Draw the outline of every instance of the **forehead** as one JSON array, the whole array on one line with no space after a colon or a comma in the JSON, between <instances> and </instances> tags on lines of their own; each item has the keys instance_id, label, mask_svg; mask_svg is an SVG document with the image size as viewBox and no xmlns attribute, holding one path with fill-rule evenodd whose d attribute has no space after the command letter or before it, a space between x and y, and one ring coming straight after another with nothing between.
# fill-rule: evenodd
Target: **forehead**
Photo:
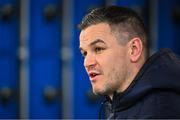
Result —
<instances>
[{"instance_id":1,"label":"forehead","mask_svg":"<svg viewBox=\"0 0 180 120\"><path fill-rule=\"evenodd\" d=\"M80 45L84 43L90 42L97 39L105 40L112 39L113 36L112 35L110 26L106 23L100 23L96 25L93 25L89 27L84 30L81 31L80 36Z\"/></svg>"},{"instance_id":2,"label":"forehead","mask_svg":"<svg viewBox=\"0 0 180 120\"><path fill-rule=\"evenodd\" d=\"M81 31L80 36L80 41L82 37L83 41L86 37L92 35L90 36L94 35L95 36L101 34L105 34L109 33L110 35L111 30L109 25L106 23L98 23L100 24L92 25Z\"/></svg>"}]
</instances>

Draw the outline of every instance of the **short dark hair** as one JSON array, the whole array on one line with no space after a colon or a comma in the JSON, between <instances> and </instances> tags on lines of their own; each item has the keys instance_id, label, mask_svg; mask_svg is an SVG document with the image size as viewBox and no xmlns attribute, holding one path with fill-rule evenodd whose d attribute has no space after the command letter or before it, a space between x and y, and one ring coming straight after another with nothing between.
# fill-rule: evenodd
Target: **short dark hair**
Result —
<instances>
[{"instance_id":1,"label":"short dark hair","mask_svg":"<svg viewBox=\"0 0 180 120\"><path fill-rule=\"evenodd\" d=\"M94 9L83 18L81 23L78 26L80 30L83 30L87 28L92 25L95 25L101 23L106 23L110 25L112 32L118 33L116 35L120 36L119 38L117 37L118 40L120 38L125 40L122 41L121 39L120 43L127 43L131 38L135 37L139 37L142 41L143 45L145 49L145 53L147 53L147 34L144 23L143 19L133 10L129 8L117 6L109 6L107 7L103 7Z\"/></svg>"}]
</instances>

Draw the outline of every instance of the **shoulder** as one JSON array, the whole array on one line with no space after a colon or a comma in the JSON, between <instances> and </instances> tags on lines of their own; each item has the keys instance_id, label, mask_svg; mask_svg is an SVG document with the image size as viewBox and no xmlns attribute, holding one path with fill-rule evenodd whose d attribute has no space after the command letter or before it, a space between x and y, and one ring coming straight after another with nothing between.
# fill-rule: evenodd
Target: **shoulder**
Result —
<instances>
[{"instance_id":1,"label":"shoulder","mask_svg":"<svg viewBox=\"0 0 180 120\"><path fill-rule=\"evenodd\" d=\"M141 117L152 118L180 118L180 93L175 92L170 90L154 90L149 94L145 96L142 100L142 105L140 111L140 115Z\"/></svg>"}]
</instances>

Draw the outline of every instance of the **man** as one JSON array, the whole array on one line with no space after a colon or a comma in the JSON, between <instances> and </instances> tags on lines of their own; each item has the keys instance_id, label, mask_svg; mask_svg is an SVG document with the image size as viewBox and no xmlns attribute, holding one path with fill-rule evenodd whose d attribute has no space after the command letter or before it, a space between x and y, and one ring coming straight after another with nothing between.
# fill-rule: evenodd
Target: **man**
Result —
<instances>
[{"instance_id":1,"label":"man","mask_svg":"<svg viewBox=\"0 0 180 120\"><path fill-rule=\"evenodd\" d=\"M180 118L180 61L178 57L173 54L170 50L164 49L156 53L148 59L147 54L147 34L142 19L132 10L127 8L114 6L110 6L108 7L95 9L86 15L79 26L81 31L80 36L80 48L81 52L84 57L84 66L89 76L93 91L95 94L107 96L105 104L106 117L107 119L136 118Z\"/></svg>"}]
</instances>

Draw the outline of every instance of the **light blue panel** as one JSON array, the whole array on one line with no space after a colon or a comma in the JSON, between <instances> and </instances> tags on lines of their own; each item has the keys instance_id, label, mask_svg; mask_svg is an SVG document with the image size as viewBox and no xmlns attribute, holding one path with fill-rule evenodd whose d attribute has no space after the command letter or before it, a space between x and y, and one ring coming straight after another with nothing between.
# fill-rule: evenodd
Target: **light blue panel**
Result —
<instances>
[{"instance_id":1,"label":"light blue panel","mask_svg":"<svg viewBox=\"0 0 180 120\"><path fill-rule=\"evenodd\" d=\"M34 55L30 60L30 104L30 118L43 119L56 119L61 117L61 100L59 92L61 92L60 89L60 84L61 86L60 79L60 64L58 56L57 57L49 56L38 56L34 57ZM45 96L45 92L46 88L48 90L49 87L57 91L54 92L58 92L56 96L51 100L48 101Z\"/></svg>"},{"instance_id":2,"label":"light blue panel","mask_svg":"<svg viewBox=\"0 0 180 120\"><path fill-rule=\"evenodd\" d=\"M19 117L18 98L19 70L19 63L17 53L19 41L19 35L18 6L18 0L1 0L0 3L0 7L1 11L0 16L0 95L0 119L16 119ZM2 12L7 10L8 7L10 11L11 7L13 10L12 14L8 17ZM6 95L10 97L5 98ZM6 99L6 100L3 99L7 98Z\"/></svg>"},{"instance_id":3,"label":"light blue panel","mask_svg":"<svg viewBox=\"0 0 180 120\"><path fill-rule=\"evenodd\" d=\"M7 52L11 51L11 53L15 54L18 46L19 34L19 25L18 16L19 8L18 4L19 6L18 0L1 0L0 3L0 7L1 11L0 16L0 39L1 37L0 42L1 43L0 45L1 51ZM9 10L10 12L12 7L12 15L11 13L10 17L6 17L6 16L3 11L8 11L8 8L10 8Z\"/></svg>"},{"instance_id":4,"label":"light blue panel","mask_svg":"<svg viewBox=\"0 0 180 120\"><path fill-rule=\"evenodd\" d=\"M30 24L30 38L28 43L30 56L29 57L29 88L30 94L29 99L30 97L29 104L29 118L42 119L58 119L62 117L61 112L61 100L60 96L61 78L61 70L60 55L61 33L61 20L60 16L61 10L61 0L30 0L30 14L29 18ZM46 90L49 94L49 102L44 95Z\"/></svg>"},{"instance_id":5,"label":"light blue panel","mask_svg":"<svg viewBox=\"0 0 180 120\"><path fill-rule=\"evenodd\" d=\"M140 6L144 6L147 1L145 0L116 0L116 4L122 6L129 7L133 7L138 6L136 7Z\"/></svg>"},{"instance_id":6,"label":"light blue panel","mask_svg":"<svg viewBox=\"0 0 180 120\"><path fill-rule=\"evenodd\" d=\"M173 11L178 8L179 8L180 4L180 2L177 0L173 0L170 2L167 0L158 0L158 32L158 49L163 48L170 48L175 52L180 55L180 44L179 40L180 30L180 20L178 21L175 20L175 17L173 17Z\"/></svg>"},{"instance_id":7,"label":"light blue panel","mask_svg":"<svg viewBox=\"0 0 180 120\"><path fill-rule=\"evenodd\" d=\"M18 106L18 73L19 73L18 68L17 59L13 56L0 56L0 89L1 94L2 95L2 91L6 90L8 92L10 89L10 95L9 99L6 100L8 101L4 101L2 97L4 96L2 96L1 96L0 101L0 119L3 119L8 118L8 119L12 118L17 119L19 116L18 109L19 111Z\"/></svg>"},{"instance_id":8,"label":"light blue panel","mask_svg":"<svg viewBox=\"0 0 180 120\"><path fill-rule=\"evenodd\" d=\"M149 13L149 9L148 11L149 4L150 2L146 0L116 0L116 4L119 6L129 7L130 8L134 10L141 16L143 17L141 18L143 18L146 25L148 28L148 19L149 15L148 17Z\"/></svg>"},{"instance_id":9,"label":"light blue panel","mask_svg":"<svg viewBox=\"0 0 180 120\"><path fill-rule=\"evenodd\" d=\"M158 3L158 30L158 49L166 47L171 48L173 48L173 37L172 39L173 33L171 32L173 32L171 12L173 5L173 3L166 0L163 1L159 0Z\"/></svg>"},{"instance_id":10,"label":"light blue panel","mask_svg":"<svg viewBox=\"0 0 180 120\"><path fill-rule=\"evenodd\" d=\"M62 19L61 16L61 6L60 1L62 0L30 0L30 35L29 48L31 52L35 52L35 53L43 51L44 52L56 52L59 50L60 42L61 25L60 24ZM54 11L56 11L54 16L49 18L49 19L45 16L51 16L51 10L52 11L56 10ZM46 12L44 11L48 11L48 8L50 12ZM52 12L52 13L53 15L54 13Z\"/></svg>"}]
</instances>

